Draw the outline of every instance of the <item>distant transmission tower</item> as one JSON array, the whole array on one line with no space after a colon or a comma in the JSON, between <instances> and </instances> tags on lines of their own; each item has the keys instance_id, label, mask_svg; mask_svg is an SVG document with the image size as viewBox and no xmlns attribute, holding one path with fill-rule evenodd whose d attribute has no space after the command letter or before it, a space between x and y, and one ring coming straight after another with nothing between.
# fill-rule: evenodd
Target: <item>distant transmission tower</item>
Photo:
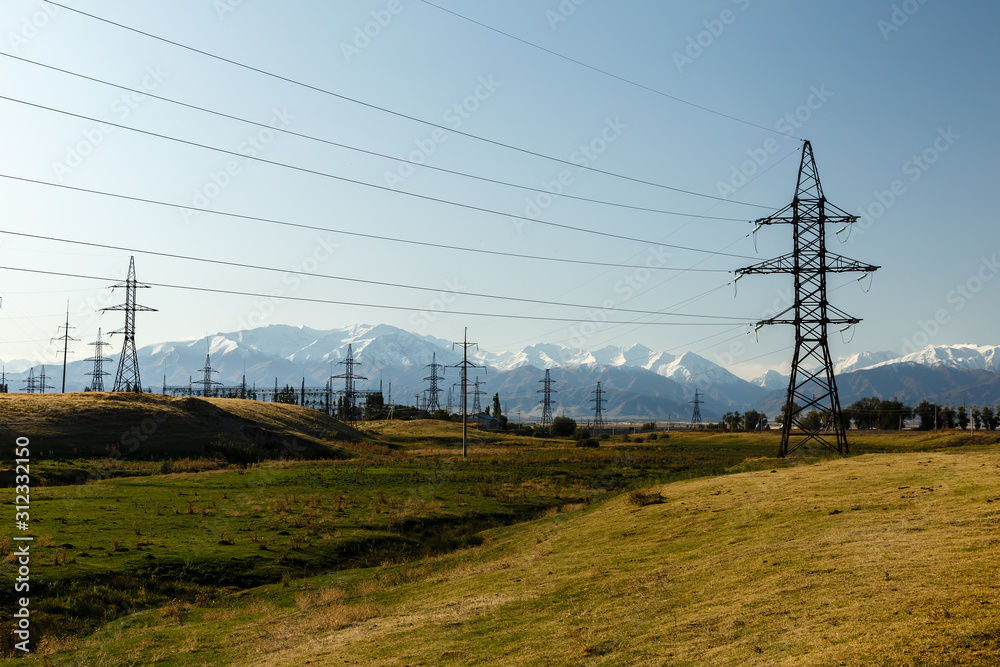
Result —
<instances>
[{"instance_id":1,"label":"distant transmission tower","mask_svg":"<svg viewBox=\"0 0 1000 667\"><path fill-rule=\"evenodd\" d=\"M27 393L46 393L46 389L54 388L46 383L45 365L42 365L39 376L35 377L34 368L29 369L29 377L25 380Z\"/></svg>"},{"instance_id":2,"label":"distant transmission tower","mask_svg":"<svg viewBox=\"0 0 1000 667\"><path fill-rule=\"evenodd\" d=\"M337 415L343 420L354 422L356 419L356 412L355 405L357 392L355 386L356 380L368 380L365 377L359 376L355 373L355 368L361 365L360 362L354 361L352 344L349 343L346 359L336 364L345 366L345 372L341 374L332 376L331 379L344 379L344 384L343 399L344 415Z\"/></svg>"},{"instance_id":3,"label":"distant transmission tower","mask_svg":"<svg viewBox=\"0 0 1000 667\"><path fill-rule=\"evenodd\" d=\"M552 423L552 407L558 404L550 398L552 393L559 393L550 387L556 382L550 378L550 370L546 369L544 379L538 382L543 383L544 388L535 393L543 393L543 400L538 403L543 405L542 421L541 424L543 428Z\"/></svg>"},{"instance_id":4,"label":"distant transmission tower","mask_svg":"<svg viewBox=\"0 0 1000 667\"><path fill-rule=\"evenodd\" d=\"M468 342L467 337L467 327L465 331L463 342L459 343L457 342L453 343L453 348L460 345L463 349L463 361L455 365L461 369L461 404L463 428L463 457L467 457L467 410L468 382L467 377L469 368L479 368L473 363L468 361L468 348L474 346L478 349L478 344Z\"/></svg>"},{"instance_id":5,"label":"distant transmission tower","mask_svg":"<svg viewBox=\"0 0 1000 667\"><path fill-rule=\"evenodd\" d=\"M67 362L69 350L68 349L68 343L71 341L78 341L78 339L72 338L69 334L70 329L75 328L69 325L69 301L67 301L66 322L64 326L58 327L65 330L64 336L51 339L64 341L63 358L63 368L61 393L65 393Z\"/></svg>"},{"instance_id":6,"label":"distant transmission tower","mask_svg":"<svg viewBox=\"0 0 1000 667\"><path fill-rule=\"evenodd\" d=\"M827 202L823 193L810 141L804 141L795 195L792 203L772 216L755 221L759 226L784 223L793 225L793 253L738 270L736 275L786 273L794 275L795 300L793 305L775 317L759 322L758 327L773 324L791 324L795 326L795 344L785 408L779 457L784 457L811 441L842 454L849 452L827 337L827 325L843 325L845 329L860 322L827 303L827 273L872 272L880 268L826 252L826 224L851 225L858 219ZM792 427L799 429L796 443L791 443ZM805 417L810 411L817 411L819 419Z\"/></svg>"},{"instance_id":7,"label":"distant transmission tower","mask_svg":"<svg viewBox=\"0 0 1000 667\"><path fill-rule=\"evenodd\" d=\"M702 424L703 422L699 406L705 402L699 399L699 392L696 387L695 399L689 403L694 405L691 421L692 425L697 424Z\"/></svg>"},{"instance_id":8,"label":"distant transmission tower","mask_svg":"<svg viewBox=\"0 0 1000 667\"><path fill-rule=\"evenodd\" d=\"M25 393L33 394L37 392L38 381L35 375L34 369L33 367L29 369L29 374L26 379L21 382L25 382Z\"/></svg>"},{"instance_id":9,"label":"distant transmission tower","mask_svg":"<svg viewBox=\"0 0 1000 667\"><path fill-rule=\"evenodd\" d=\"M104 356L102 348L111 345L103 341L101 335L101 330L99 329L96 341L88 344L95 346L95 353L93 359L93 371L86 374L92 376L91 391L98 392L104 392L104 387L103 376L110 374L103 370L103 363L111 359Z\"/></svg>"},{"instance_id":10,"label":"distant transmission tower","mask_svg":"<svg viewBox=\"0 0 1000 667\"><path fill-rule=\"evenodd\" d=\"M202 386L202 395L206 398L215 394L213 387L222 385L220 381L215 381L211 378L213 373L219 373L219 371L212 369L210 362L210 353L206 353L206 359L204 368L198 370L197 372L202 373L202 379L195 383Z\"/></svg>"},{"instance_id":11,"label":"distant transmission tower","mask_svg":"<svg viewBox=\"0 0 1000 667\"><path fill-rule=\"evenodd\" d=\"M432 356L432 364L425 366L431 369L431 374L423 380L429 382L429 388L426 390L427 394L427 410L433 414L440 408L439 401L439 395L442 390L438 387L438 382L444 380L443 376L438 375L439 370L444 367L436 362L436 352Z\"/></svg>"},{"instance_id":12,"label":"distant transmission tower","mask_svg":"<svg viewBox=\"0 0 1000 667\"><path fill-rule=\"evenodd\" d=\"M473 414L481 414L482 410L480 397L486 395L486 393L480 389L482 383L481 383L477 375L473 385L474 389L472 393L473 397L473 406L472 408Z\"/></svg>"},{"instance_id":13,"label":"distant transmission tower","mask_svg":"<svg viewBox=\"0 0 1000 667\"><path fill-rule=\"evenodd\" d=\"M595 405L594 409L595 413L593 426L596 431L604 428L603 411L603 397L605 393L600 384L598 381L596 390L592 393L596 395L596 398L591 400Z\"/></svg>"},{"instance_id":14,"label":"distant transmission tower","mask_svg":"<svg viewBox=\"0 0 1000 667\"><path fill-rule=\"evenodd\" d=\"M125 311L125 326L121 329L110 333L110 335L123 334L124 338L113 390L115 392L132 390L141 391L141 381L135 342L135 318L138 311L145 311L155 312L155 309L137 304L136 299L136 289L150 287L138 283L135 276L134 257L130 257L130 262L127 277L124 283L111 286L112 289L123 287L126 291L126 300L124 304L102 309L104 311Z\"/></svg>"}]
</instances>

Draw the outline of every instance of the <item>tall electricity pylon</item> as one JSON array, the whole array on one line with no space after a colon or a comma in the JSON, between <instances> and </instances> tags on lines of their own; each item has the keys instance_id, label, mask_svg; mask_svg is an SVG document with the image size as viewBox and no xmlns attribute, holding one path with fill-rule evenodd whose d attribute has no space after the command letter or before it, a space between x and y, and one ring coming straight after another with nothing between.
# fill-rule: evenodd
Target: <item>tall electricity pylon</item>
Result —
<instances>
[{"instance_id":1,"label":"tall electricity pylon","mask_svg":"<svg viewBox=\"0 0 1000 667\"><path fill-rule=\"evenodd\" d=\"M477 375L473 385L474 388L472 393L473 397L473 405L472 409L473 413L478 415L482 412L481 401L480 397L486 395L486 392L480 390L480 386L486 382L481 383Z\"/></svg>"},{"instance_id":2,"label":"tall electricity pylon","mask_svg":"<svg viewBox=\"0 0 1000 667\"><path fill-rule=\"evenodd\" d=\"M212 379L212 373L219 373L219 371L212 368L210 364L210 353L206 353L206 359L204 368L198 370L197 372L202 373L203 378L196 383L202 385L203 391L203 396L207 398L211 396L215 393L213 388L216 386L221 386L222 382L216 381Z\"/></svg>"},{"instance_id":3,"label":"tall electricity pylon","mask_svg":"<svg viewBox=\"0 0 1000 667\"><path fill-rule=\"evenodd\" d=\"M439 395L442 391L438 385L439 381L444 380L443 376L438 375L439 370L443 366L436 363L436 353L432 354L432 364L425 366L431 369L431 374L423 379L429 383L429 388L426 390L427 394L427 409L432 415L440 408L439 401Z\"/></svg>"},{"instance_id":4,"label":"tall electricity pylon","mask_svg":"<svg viewBox=\"0 0 1000 667\"><path fill-rule=\"evenodd\" d=\"M355 368L362 364L354 360L352 346L349 342L347 355L344 361L338 362L338 365L343 365L347 368L343 374L335 375L331 376L331 380L336 379L344 379L344 389L343 393L344 401L343 405L347 419L343 419L344 415L337 415L344 421L356 422L356 408L355 404L356 398L355 380L367 380L367 378L356 375Z\"/></svg>"},{"instance_id":5,"label":"tall electricity pylon","mask_svg":"<svg viewBox=\"0 0 1000 667\"><path fill-rule=\"evenodd\" d=\"M594 430L599 430L604 428L603 411L603 400L604 391L601 386L601 382L598 382L596 390L592 393L596 395L596 398L591 400L595 405Z\"/></svg>"},{"instance_id":6,"label":"tall electricity pylon","mask_svg":"<svg viewBox=\"0 0 1000 667\"><path fill-rule=\"evenodd\" d=\"M550 370L546 368L544 379L539 381L543 384L544 388L535 393L543 393L543 400L539 402L543 407L542 420L541 424L544 428L552 423L552 407L558 404L550 398L552 393L559 393L550 387L556 382L550 378Z\"/></svg>"},{"instance_id":7,"label":"tall electricity pylon","mask_svg":"<svg viewBox=\"0 0 1000 667\"><path fill-rule=\"evenodd\" d=\"M138 283L135 276L134 257L130 257L129 269L125 282L111 286L111 290L121 287L126 289L126 303L102 309L104 311L125 311L125 324L122 329L110 332L110 335L119 334L124 334L122 351L113 388L115 392L131 390L141 391L141 380L135 344L135 321L136 312L141 311L155 312L155 309L140 305L136 303L136 289L150 287Z\"/></svg>"},{"instance_id":8,"label":"tall electricity pylon","mask_svg":"<svg viewBox=\"0 0 1000 667\"><path fill-rule=\"evenodd\" d=\"M99 329L96 341L88 344L95 346L95 353L93 359L93 371L86 374L92 376L91 391L100 392L104 392L104 385L103 376L110 374L103 370L103 363L111 360L104 356L102 348L111 344L103 341L101 335L101 330Z\"/></svg>"},{"instance_id":9,"label":"tall electricity pylon","mask_svg":"<svg viewBox=\"0 0 1000 667\"><path fill-rule=\"evenodd\" d=\"M468 347L474 346L478 349L478 343L469 343L467 339L467 328L465 328L465 335L462 343L454 342L452 350L456 346L461 346L463 349L463 361L451 367L459 367L461 370L461 402L463 429L463 457L467 457L467 407L468 385L467 377L469 368L479 368L473 363L468 361L467 356Z\"/></svg>"},{"instance_id":10,"label":"tall electricity pylon","mask_svg":"<svg viewBox=\"0 0 1000 667\"><path fill-rule=\"evenodd\" d=\"M840 325L847 328L861 321L830 305L827 298L827 275L831 273L873 272L880 267L862 263L828 252L826 246L826 224L851 225L859 219L825 201L810 141L804 141L795 195L792 203L771 216L757 220L755 231L764 225L791 224L793 229L793 252L737 271L736 275L785 273L794 275L795 300L793 305L775 317L757 322L757 328L773 324L790 324L795 326L795 344L785 408L779 457L784 457L811 441L841 454L850 452L843 422L827 335L828 325ZM793 443L792 428L798 429Z\"/></svg>"},{"instance_id":11,"label":"tall electricity pylon","mask_svg":"<svg viewBox=\"0 0 1000 667\"><path fill-rule=\"evenodd\" d=\"M699 392L696 387L695 399L689 403L694 405L691 421L692 425L697 424L702 424L703 422L699 406L705 402L699 399Z\"/></svg>"},{"instance_id":12,"label":"tall electricity pylon","mask_svg":"<svg viewBox=\"0 0 1000 667\"><path fill-rule=\"evenodd\" d=\"M53 338L52 340L60 340L64 342L64 348L62 352L63 356L63 368L61 393L65 393L67 364L68 360L68 343L71 341L78 341L78 339L72 338L69 334L70 329L76 328L69 325L69 301L67 301L66 321L65 325L58 328L66 330L65 331L64 335L57 338Z\"/></svg>"}]
</instances>

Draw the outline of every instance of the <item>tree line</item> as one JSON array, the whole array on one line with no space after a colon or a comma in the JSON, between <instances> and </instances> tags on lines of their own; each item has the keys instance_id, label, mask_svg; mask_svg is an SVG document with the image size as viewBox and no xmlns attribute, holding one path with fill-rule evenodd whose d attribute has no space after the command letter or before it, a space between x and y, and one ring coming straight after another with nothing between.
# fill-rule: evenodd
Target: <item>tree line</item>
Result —
<instances>
[{"instance_id":1,"label":"tree line","mask_svg":"<svg viewBox=\"0 0 1000 667\"><path fill-rule=\"evenodd\" d=\"M859 430L902 430L911 419L918 419L917 430L954 429L967 430L970 425L976 430L996 430L1000 424L1000 406L973 405L970 412L964 405L956 406L940 405L924 399L915 408L896 400L884 400L877 397L859 399L841 410L842 423L845 429L852 427ZM768 429L767 416L752 410L741 415L737 412L727 412L718 426L733 431L748 431ZM818 430L830 425L830 411L809 410L805 415L801 415L802 408L794 402L792 408L797 420L803 427L813 430ZM780 415L774 420L780 425L784 425L786 408L783 404Z\"/></svg>"}]
</instances>

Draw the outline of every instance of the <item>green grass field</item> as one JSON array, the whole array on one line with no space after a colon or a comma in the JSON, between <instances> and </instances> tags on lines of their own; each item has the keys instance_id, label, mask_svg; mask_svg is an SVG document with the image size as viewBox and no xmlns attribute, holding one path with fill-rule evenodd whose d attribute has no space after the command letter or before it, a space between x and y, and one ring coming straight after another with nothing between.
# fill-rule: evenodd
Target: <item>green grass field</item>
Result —
<instances>
[{"instance_id":1,"label":"green grass field","mask_svg":"<svg viewBox=\"0 0 1000 667\"><path fill-rule=\"evenodd\" d=\"M32 621L33 653L20 662L57 665L630 664L977 665L1000 661L998 578L1000 491L997 436L950 433L852 434L852 455L775 458L777 434L670 433L670 437L613 439L592 450L569 441L472 433L469 458L461 458L461 425L433 421L364 423L362 434L308 409L229 400L138 399L51 396L0 402L6 438L32 438ZM151 411L168 414L133 453L112 444ZM13 591L13 541L0 537L4 589Z\"/></svg>"}]
</instances>

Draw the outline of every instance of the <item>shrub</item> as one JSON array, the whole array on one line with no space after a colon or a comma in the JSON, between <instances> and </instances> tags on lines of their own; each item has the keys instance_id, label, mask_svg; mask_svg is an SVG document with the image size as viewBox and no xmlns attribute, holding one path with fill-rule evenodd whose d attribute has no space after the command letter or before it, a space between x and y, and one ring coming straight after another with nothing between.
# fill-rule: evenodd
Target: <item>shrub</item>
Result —
<instances>
[{"instance_id":1,"label":"shrub","mask_svg":"<svg viewBox=\"0 0 1000 667\"><path fill-rule=\"evenodd\" d=\"M560 437L565 437L573 435L577 427L575 420L567 417L560 416L553 419L551 426L551 432L553 436Z\"/></svg>"},{"instance_id":2,"label":"shrub","mask_svg":"<svg viewBox=\"0 0 1000 667\"><path fill-rule=\"evenodd\" d=\"M651 491L635 490L629 494L629 502L634 505L641 507L653 504L658 504L663 502L666 500L659 491Z\"/></svg>"},{"instance_id":3,"label":"shrub","mask_svg":"<svg viewBox=\"0 0 1000 667\"><path fill-rule=\"evenodd\" d=\"M584 438L586 439L579 440L577 444L578 447L597 448L599 447L599 441L594 438Z\"/></svg>"}]
</instances>

